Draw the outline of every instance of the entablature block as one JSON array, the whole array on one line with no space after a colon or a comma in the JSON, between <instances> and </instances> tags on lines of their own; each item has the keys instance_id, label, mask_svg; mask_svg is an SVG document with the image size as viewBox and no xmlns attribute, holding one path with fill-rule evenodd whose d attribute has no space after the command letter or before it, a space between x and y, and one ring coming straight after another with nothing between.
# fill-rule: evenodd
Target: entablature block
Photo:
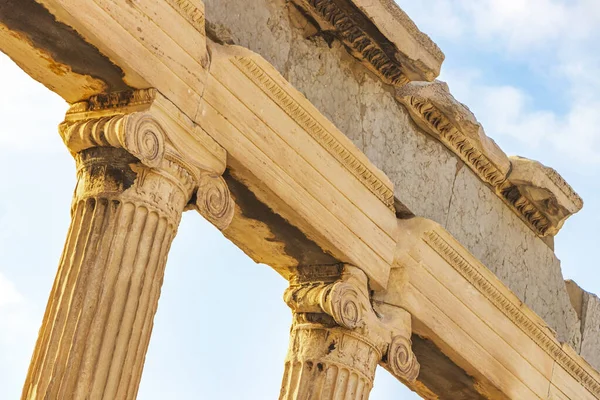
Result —
<instances>
[{"instance_id":1,"label":"entablature block","mask_svg":"<svg viewBox=\"0 0 600 400\"><path fill-rule=\"evenodd\" d=\"M387 291L375 295L375 301L409 311L412 316L413 334L431 342L447 357L475 381L474 389L483 395L498 391L508 399L547 399L550 392L572 399L600 399L600 374L568 345L560 342L551 328L492 273L443 228L433 221L415 217L399 221L398 251ZM423 394L423 388L416 384L413 389ZM418 345L415 349L416 357L421 359ZM428 382L421 382L425 388Z\"/></svg>"}]
</instances>

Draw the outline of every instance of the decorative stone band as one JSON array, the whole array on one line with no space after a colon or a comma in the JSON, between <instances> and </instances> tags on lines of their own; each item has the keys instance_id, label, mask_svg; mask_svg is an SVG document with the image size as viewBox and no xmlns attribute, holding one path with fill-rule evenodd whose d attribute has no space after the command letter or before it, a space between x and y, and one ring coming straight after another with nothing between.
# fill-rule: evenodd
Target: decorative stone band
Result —
<instances>
[{"instance_id":1,"label":"decorative stone band","mask_svg":"<svg viewBox=\"0 0 600 400\"><path fill-rule=\"evenodd\" d=\"M153 103L157 97L157 90L152 88L127 91L113 92L105 94L100 94L90 97L88 100L79 102L72 105L67 112L67 115L73 115L84 112L116 110L126 107L130 108L138 106L147 106Z\"/></svg>"},{"instance_id":2,"label":"decorative stone band","mask_svg":"<svg viewBox=\"0 0 600 400\"><path fill-rule=\"evenodd\" d=\"M440 141L468 165L482 181L490 185L501 199L539 236L556 235L569 216L579 211L583 205L582 200L555 170L546 167L539 163L519 157L507 157L491 138L487 137L482 127L468 108L454 99L445 83L437 81L432 83L414 82L396 90L396 97L407 109L415 123L426 132Z\"/></svg>"},{"instance_id":3,"label":"decorative stone band","mask_svg":"<svg viewBox=\"0 0 600 400\"><path fill-rule=\"evenodd\" d=\"M486 268L482 265L475 265L456 250L456 246L449 243L434 230L423 233L422 240L438 254L499 310L506 316L537 344L578 382L582 384L586 389L596 397L600 399L600 383L598 376L594 376L583 367L580 361L567 352L554 337L551 332L541 327L539 323L531 319L522 309L521 305L512 300L495 287L497 286L480 272Z\"/></svg>"},{"instance_id":4,"label":"decorative stone band","mask_svg":"<svg viewBox=\"0 0 600 400\"><path fill-rule=\"evenodd\" d=\"M309 134L341 164L390 209L394 210L394 199L393 188L384 182L372 172L369 165L362 161L349 150L317 120L308 112L258 64L252 59L248 57L235 57L230 61L296 122L301 127Z\"/></svg>"},{"instance_id":5,"label":"decorative stone band","mask_svg":"<svg viewBox=\"0 0 600 400\"><path fill-rule=\"evenodd\" d=\"M205 15L202 1L194 0L167 0L168 3L185 18L192 25L201 33L205 33Z\"/></svg>"},{"instance_id":6,"label":"decorative stone band","mask_svg":"<svg viewBox=\"0 0 600 400\"><path fill-rule=\"evenodd\" d=\"M323 30L331 32L349 49L350 53L365 64L365 66L381 77L384 82L392 85L401 86L413 80L433 80L438 75L444 56L437 46L425 35L419 31L414 24L392 1L382 0L371 1L355 0L292 0L297 5L310 15Z\"/></svg>"},{"instance_id":7,"label":"decorative stone band","mask_svg":"<svg viewBox=\"0 0 600 400\"><path fill-rule=\"evenodd\" d=\"M108 147L123 149L140 161L145 166L173 177L184 193L195 191L195 201L192 207L218 228L222 230L229 226L233 217L235 207L229 190L219 171L205 166L220 164L202 157L211 158L213 150L204 150L196 139L192 137L194 124L187 120L183 125L170 122L167 129L162 121L171 118L156 103L164 102L153 88L94 96L87 101L74 104L67 113L67 118L59 127L60 135L74 156L88 149ZM140 171L138 177L140 190L146 187L151 191L155 190L156 182L145 182L146 171ZM155 196L147 197L163 201ZM222 153L223 167L225 153Z\"/></svg>"},{"instance_id":8,"label":"decorative stone band","mask_svg":"<svg viewBox=\"0 0 600 400\"><path fill-rule=\"evenodd\" d=\"M383 49L382 45L366 32L365 27L358 22L334 0L294 0L295 3L311 15L323 29L332 32L347 46L351 53L365 64L368 68L381 77L384 82L394 85L402 85L410 81L404 74L402 65L396 59L393 52L387 52Z\"/></svg>"},{"instance_id":9,"label":"decorative stone band","mask_svg":"<svg viewBox=\"0 0 600 400\"><path fill-rule=\"evenodd\" d=\"M380 355L377 361L385 365L397 378L411 382L415 381L418 375L420 366L411 348L410 333L410 318L382 320L374 311L369 298L367 277L359 268L344 264L341 276L333 279L321 277L317 280L296 279L284 293L284 300L293 311L299 321L303 320L300 316L305 315L304 320L315 323L310 315L325 314L333 319L334 326L343 328L371 343ZM323 322L323 318L316 318L317 321Z\"/></svg>"}]
</instances>

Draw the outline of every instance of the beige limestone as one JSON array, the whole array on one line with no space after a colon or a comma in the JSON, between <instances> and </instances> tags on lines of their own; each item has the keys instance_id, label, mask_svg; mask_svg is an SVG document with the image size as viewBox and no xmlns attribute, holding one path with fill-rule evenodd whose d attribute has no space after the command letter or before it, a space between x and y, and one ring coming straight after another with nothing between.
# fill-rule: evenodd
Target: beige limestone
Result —
<instances>
[{"instance_id":1,"label":"beige limestone","mask_svg":"<svg viewBox=\"0 0 600 400\"><path fill-rule=\"evenodd\" d=\"M566 284L573 306L577 312L581 325L581 337L582 335L580 355L596 369L600 369L600 355L598 350L600 347L600 299L596 295L587 292L581 288L573 281L567 279Z\"/></svg>"},{"instance_id":2,"label":"beige limestone","mask_svg":"<svg viewBox=\"0 0 600 400\"><path fill-rule=\"evenodd\" d=\"M585 293L586 299L584 303L585 307L583 310L582 319L582 341L580 355L584 358L596 369L600 369L600 355L598 350L600 347L600 300L596 295L589 293Z\"/></svg>"},{"instance_id":3,"label":"beige limestone","mask_svg":"<svg viewBox=\"0 0 600 400\"><path fill-rule=\"evenodd\" d=\"M517 208L521 202L525 208L529 206L529 210L525 210L519 214L533 213L541 221L536 224L544 235L556 235L568 217L581 210L584 202L568 183L553 169L545 166L539 162L521 157L510 157L511 169L506 188L500 190L509 192L503 196L512 203L511 195L519 198L513 201ZM525 218L531 220L533 216ZM526 200L529 204L525 205Z\"/></svg>"},{"instance_id":4,"label":"beige limestone","mask_svg":"<svg viewBox=\"0 0 600 400\"><path fill-rule=\"evenodd\" d=\"M388 290L375 295L374 300L411 312L414 334L451 360L452 364L444 363L444 357L438 358L438 364L424 364L436 372L435 380L422 373L415 384L409 386L428 399L426 389L433 388L447 377L459 376L453 368L458 368L473 379L449 381L468 398L548 399L548 392L562 393L569 399L600 399L600 374L586 363L571 346L561 343L543 320L526 305L440 225L425 219L417 217L399 221L399 235L396 266L392 271ZM413 341L413 349L419 360L431 355ZM447 391L440 398L452 398Z\"/></svg>"},{"instance_id":5,"label":"beige limestone","mask_svg":"<svg viewBox=\"0 0 600 400\"><path fill-rule=\"evenodd\" d=\"M440 49L425 35L415 25L393 1L335 0L293 0L303 11L310 15L323 31L331 33L345 44L350 53L387 83L394 85L402 85L412 80L432 80L439 75L444 56Z\"/></svg>"},{"instance_id":6,"label":"beige limestone","mask_svg":"<svg viewBox=\"0 0 600 400\"><path fill-rule=\"evenodd\" d=\"M210 73L203 99L199 106L198 124L228 151L228 164L234 174L245 183L256 197L285 219L294 223L305 235L338 260L352 263L367 272L374 288L385 288L395 246L395 213L393 203L393 186L387 176L372 164L364 154L268 63L260 56L241 47L210 44L211 62Z\"/></svg>"},{"instance_id":7,"label":"beige limestone","mask_svg":"<svg viewBox=\"0 0 600 400\"><path fill-rule=\"evenodd\" d=\"M322 399L358 400L367 399L372 388L376 367L380 363L400 380L414 382L419 372L419 365L412 351L410 341L411 327L410 315L402 310L395 310L391 313L385 313L385 305L376 314L371 305L366 274L357 268L349 265L299 267L283 297L292 310L294 316L280 397L281 400Z\"/></svg>"},{"instance_id":8,"label":"beige limestone","mask_svg":"<svg viewBox=\"0 0 600 400\"><path fill-rule=\"evenodd\" d=\"M208 59L204 23L204 3L199 0L141 0L133 2L124 2L113 0L95 0L82 3L70 0L50 0L32 1L8 0L3 5L0 21L2 40L0 48L22 66L31 76L59 94L70 103L83 100L95 94L152 87L156 88L192 118L202 93ZM18 6L23 13L14 12Z\"/></svg>"},{"instance_id":9,"label":"beige limestone","mask_svg":"<svg viewBox=\"0 0 600 400\"><path fill-rule=\"evenodd\" d=\"M176 233L182 213L194 195L196 208L220 229L226 228L233 215L233 206L228 189L220 175L224 171L225 152L209 138L204 138L207 147L191 137L189 122L182 118L169 102L153 90L96 97L71 107L59 132L77 161L77 183L72 206L72 220L63 254L23 391L22 399L135 399L138 389L170 245Z\"/></svg>"},{"instance_id":10,"label":"beige limestone","mask_svg":"<svg viewBox=\"0 0 600 400\"><path fill-rule=\"evenodd\" d=\"M462 168L457 174L447 220L444 227L513 291L520 299L537 313L557 332L558 338L578 348L580 341L580 328L576 314L571 306L563 281L560 263L553 251L510 209L506 207L504 203L494 192L481 185L480 180L467 168Z\"/></svg>"},{"instance_id":11,"label":"beige limestone","mask_svg":"<svg viewBox=\"0 0 600 400\"><path fill-rule=\"evenodd\" d=\"M507 157L494 141L485 135L483 128L468 108L453 98L445 82L437 81L432 83L422 82L412 82L396 90L397 99L406 107L416 124L426 132L438 139L465 162L485 183L489 184L514 212L540 236L552 236L556 235L568 217L582 209L583 203L581 199L556 171L537 162L520 157Z\"/></svg>"},{"instance_id":12,"label":"beige limestone","mask_svg":"<svg viewBox=\"0 0 600 400\"><path fill-rule=\"evenodd\" d=\"M298 27L296 11L287 11L284 0L229 0L225 2L205 0L207 19L217 26L226 27L232 40L261 54L270 62L328 118L364 152L372 162L384 171L394 184L395 197L414 214L430 218L443 225L454 235L527 304L542 315L547 323L556 331L560 339L577 346L580 334L576 315L570 304L563 284L560 263L547 244L540 240L506 203L451 151L443 144L414 125L408 111L396 102L396 93L349 55L342 44L335 40L330 46L320 34L304 38L305 30ZM238 18L246 8L250 10L253 19ZM501 155L497 164L506 166ZM549 277L542 282L537 276ZM526 248L525 259L521 256Z\"/></svg>"},{"instance_id":13,"label":"beige limestone","mask_svg":"<svg viewBox=\"0 0 600 400\"><path fill-rule=\"evenodd\" d=\"M0 13L2 47L34 77L73 103L59 131L78 164L78 184L74 199L72 225L22 398L135 398L170 243L184 209L196 209L257 261L267 261L291 282L284 298L295 314L281 398L368 398L377 363L427 398L472 394L476 398L600 398L599 375L576 354L596 346L595 307L582 299L579 315L570 304L555 255L538 236L555 235L567 216L581 208L580 200L556 173L540 165L519 158L510 163L465 107L454 100L441 82L407 84L410 79L434 79L444 56L391 1L293 0L313 18L306 19L292 3L284 0L207 1L210 40L205 37L204 4L198 0L140 0L131 4L110 0L94 0L81 5L69 0L25 0L16 12ZM397 222L393 212L406 216L416 214L432 216L460 238L466 249L438 225L419 218ZM423 355L425 369L421 375L415 354ZM39 39L40 31L53 35L43 46ZM486 268L468 250L493 263ZM85 56L69 58L72 45ZM434 376L443 365L453 374ZM498 278L511 285L518 298ZM53 46L64 39L70 46ZM519 298L540 314L545 323Z\"/></svg>"},{"instance_id":14,"label":"beige limestone","mask_svg":"<svg viewBox=\"0 0 600 400\"><path fill-rule=\"evenodd\" d=\"M509 159L496 143L486 135L482 127L468 108L452 96L446 83L438 81L432 83L416 82L408 84L396 90L396 98L406 107L414 121L419 127L439 140L452 150L487 183L496 186L505 180L511 167Z\"/></svg>"}]
</instances>

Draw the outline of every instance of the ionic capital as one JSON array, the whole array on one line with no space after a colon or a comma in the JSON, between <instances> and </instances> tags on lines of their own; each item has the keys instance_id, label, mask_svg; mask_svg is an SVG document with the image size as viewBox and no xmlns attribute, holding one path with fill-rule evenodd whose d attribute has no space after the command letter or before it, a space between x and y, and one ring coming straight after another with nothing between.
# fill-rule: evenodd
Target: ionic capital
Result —
<instances>
[{"instance_id":1,"label":"ionic capital","mask_svg":"<svg viewBox=\"0 0 600 400\"><path fill-rule=\"evenodd\" d=\"M302 267L284 294L284 300L295 314L295 327L304 323L317 323L329 328L342 328L350 334L363 338L365 342L371 343L380 355L378 362L400 379L413 383L418 375L420 367L412 350L411 337L411 317L406 311L379 306L375 310L370 299L367 276L359 268L346 264L332 266Z\"/></svg>"},{"instance_id":2,"label":"ionic capital","mask_svg":"<svg viewBox=\"0 0 600 400\"><path fill-rule=\"evenodd\" d=\"M130 164L136 178L137 195L144 201L155 200L174 214L174 218L185 208L194 208L221 230L226 228L233 218L234 204L227 185L221 176L226 166L226 151L192 121L185 116L171 103L153 88L94 96L86 101L74 104L67 113L65 120L58 129L65 143L78 162L80 168L90 160L85 155L89 149L102 148L122 149L136 159L136 163ZM165 180L178 187L179 191L170 191L170 198L159 199ZM183 202L183 206L172 210L172 202Z\"/></svg>"}]
</instances>

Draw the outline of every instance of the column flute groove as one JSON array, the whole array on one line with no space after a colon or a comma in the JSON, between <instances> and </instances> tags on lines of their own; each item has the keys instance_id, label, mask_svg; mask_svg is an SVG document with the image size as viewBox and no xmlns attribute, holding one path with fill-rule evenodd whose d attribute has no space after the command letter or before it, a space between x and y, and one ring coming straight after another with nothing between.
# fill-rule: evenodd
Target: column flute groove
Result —
<instances>
[{"instance_id":1,"label":"column flute groove","mask_svg":"<svg viewBox=\"0 0 600 400\"><path fill-rule=\"evenodd\" d=\"M128 393L133 393L129 386L138 384L140 379L131 379L131 370L140 371L148 341L141 335L150 335L151 329L140 329L154 316L154 312L148 313L146 309L158 302L159 290L151 290L154 281L162 282L162 272L166 263L166 251L176 232L176 225L167 213L156 207L150 208L146 199L136 202L139 193L127 193L132 188L139 192L138 181L125 190L123 182L114 177L138 161L121 149L98 148L88 150L78 155L78 163L88 163L77 185L82 198L74 202L71 234L64 251L47 318L54 323L43 328L24 392L24 398L64 399L73 398L108 399L126 398ZM180 191L179 185L169 183L163 177L148 170L141 184L153 181L160 182L171 191ZM87 196L87 192L99 185L104 193ZM187 202L180 201L177 207L182 213ZM116 152L121 159L122 163L115 163ZM189 193L180 198L191 197L191 187Z\"/></svg>"},{"instance_id":2,"label":"column flute groove","mask_svg":"<svg viewBox=\"0 0 600 400\"><path fill-rule=\"evenodd\" d=\"M77 162L77 182L71 209L71 223L22 394L22 400L84 399L89 400L130 400L136 398L158 304L168 253L185 209L195 208L212 223L223 230L231 222L234 207L229 191L220 175L225 169L225 154L216 143L207 150L192 137L189 122L177 124L166 111L172 105L154 91L110 94L108 99L92 99L72 107L60 128L63 139ZM135 101L134 110L128 108L128 101L141 98L146 102ZM97 104L108 105L105 110Z\"/></svg>"},{"instance_id":3,"label":"column flute groove","mask_svg":"<svg viewBox=\"0 0 600 400\"><path fill-rule=\"evenodd\" d=\"M340 265L298 267L297 274L293 277L283 298L293 311L293 321L280 396L280 400L367 400L372 389L376 369L379 364L383 365L401 380L412 381L416 379L419 368L410 345L410 314L401 314L391 323L384 321L372 307L369 297L367 277L364 272L354 266Z\"/></svg>"}]
</instances>

